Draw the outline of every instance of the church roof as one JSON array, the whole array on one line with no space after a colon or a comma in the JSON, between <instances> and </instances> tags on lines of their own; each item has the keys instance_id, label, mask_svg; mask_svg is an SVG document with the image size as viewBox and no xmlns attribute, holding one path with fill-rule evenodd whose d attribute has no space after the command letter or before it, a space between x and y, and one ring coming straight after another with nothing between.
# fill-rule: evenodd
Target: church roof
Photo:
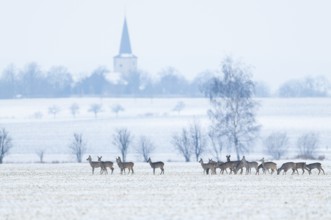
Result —
<instances>
[{"instance_id":1,"label":"church roof","mask_svg":"<svg viewBox=\"0 0 331 220\"><path fill-rule=\"evenodd\" d=\"M124 21L122 33L121 40L120 48L119 53L119 55L124 54L132 54L131 45L129 35L126 19L125 17Z\"/></svg>"}]
</instances>

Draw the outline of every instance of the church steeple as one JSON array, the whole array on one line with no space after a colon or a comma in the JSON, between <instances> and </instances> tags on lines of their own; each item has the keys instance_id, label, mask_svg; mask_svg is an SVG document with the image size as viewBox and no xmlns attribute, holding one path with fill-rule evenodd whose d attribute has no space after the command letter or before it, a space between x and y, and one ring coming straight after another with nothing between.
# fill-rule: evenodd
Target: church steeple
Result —
<instances>
[{"instance_id":1,"label":"church steeple","mask_svg":"<svg viewBox=\"0 0 331 220\"><path fill-rule=\"evenodd\" d=\"M136 56L132 54L132 52L129 34L126 17L125 19L124 17L124 22L122 32L120 46L119 53L118 55L114 57L114 71L117 72L124 74L129 74L127 73L133 72L137 70L137 58Z\"/></svg>"},{"instance_id":2,"label":"church steeple","mask_svg":"<svg viewBox=\"0 0 331 220\"><path fill-rule=\"evenodd\" d=\"M126 18L125 17L122 31L121 42L120 47L119 54L132 54L131 47L131 45L129 35L127 24Z\"/></svg>"}]
</instances>

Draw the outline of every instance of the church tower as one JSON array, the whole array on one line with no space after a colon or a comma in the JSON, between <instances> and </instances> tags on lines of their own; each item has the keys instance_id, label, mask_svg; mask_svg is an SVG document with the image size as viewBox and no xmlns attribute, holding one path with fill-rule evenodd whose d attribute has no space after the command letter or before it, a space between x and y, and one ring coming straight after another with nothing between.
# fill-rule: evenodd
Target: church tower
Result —
<instances>
[{"instance_id":1,"label":"church tower","mask_svg":"<svg viewBox=\"0 0 331 220\"><path fill-rule=\"evenodd\" d=\"M136 56L132 54L131 46L128 29L126 19L125 17L124 21L121 39L119 53L118 55L114 57L114 72L118 72L123 74L125 75L129 73L137 70L137 58Z\"/></svg>"}]
</instances>

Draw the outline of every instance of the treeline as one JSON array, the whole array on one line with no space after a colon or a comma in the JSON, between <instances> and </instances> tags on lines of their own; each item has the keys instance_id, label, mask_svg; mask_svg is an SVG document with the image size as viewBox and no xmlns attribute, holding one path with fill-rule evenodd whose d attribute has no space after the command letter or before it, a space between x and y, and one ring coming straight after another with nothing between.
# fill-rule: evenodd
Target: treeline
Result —
<instances>
[{"instance_id":1,"label":"treeline","mask_svg":"<svg viewBox=\"0 0 331 220\"><path fill-rule=\"evenodd\" d=\"M201 89L205 82L209 81L215 73L207 71L199 74L190 82L174 68L170 67L163 69L158 75L158 80L153 79L148 73L140 70L124 75L125 74L110 73L108 69L104 67L98 67L87 76L78 79L74 79L74 75L65 66L55 66L46 71L42 71L40 67L37 63L30 63L22 69L17 69L13 64L3 70L0 76L0 98L5 99L18 98L22 97L27 98L45 98L60 97L83 96L124 96L147 97L166 97L173 96L202 97ZM276 92L271 92L269 86L261 82L255 82L255 97L262 97L276 96L283 97L327 97L330 93L330 84L325 77L308 77L304 79L289 81L280 86Z\"/></svg>"},{"instance_id":2,"label":"treeline","mask_svg":"<svg viewBox=\"0 0 331 220\"><path fill-rule=\"evenodd\" d=\"M40 67L35 63L31 63L22 69L16 69L12 64L4 70L0 76L0 98L16 98L23 97L27 98L50 97L88 96L169 96L201 96L199 88L200 83L198 78L190 82L183 77L178 71L170 67L161 71L158 80L153 80L146 72L138 70L125 75L117 73L110 73L108 69L104 67L98 67L87 76L75 80L73 75L66 67L60 66L53 67L46 71L42 71Z\"/></svg>"}]
</instances>

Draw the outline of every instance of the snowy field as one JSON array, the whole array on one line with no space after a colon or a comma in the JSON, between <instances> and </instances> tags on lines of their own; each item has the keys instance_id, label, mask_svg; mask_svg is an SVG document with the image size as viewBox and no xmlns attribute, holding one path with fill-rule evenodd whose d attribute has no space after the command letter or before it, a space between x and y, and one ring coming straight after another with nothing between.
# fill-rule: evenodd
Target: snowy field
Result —
<instances>
[{"instance_id":1,"label":"snowy field","mask_svg":"<svg viewBox=\"0 0 331 220\"><path fill-rule=\"evenodd\" d=\"M165 163L165 175L152 175L152 170L148 163L135 163L135 175L120 175L117 164L113 175L100 175L98 171L92 176L90 165L86 163L38 164L1 164L0 169L0 218L5 220L30 219L169 219L326 219L331 219L331 175L329 175L331 168L331 162L322 162L326 175L318 175L314 170L312 175L305 174L301 175L215 175L209 176L202 174L202 169L199 163Z\"/></svg>"},{"instance_id":2,"label":"snowy field","mask_svg":"<svg viewBox=\"0 0 331 220\"><path fill-rule=\"evenodd\" d=\"M209 121L206 114L209 104L207 99L128 99L94 98L70 98L64 99L0 100L0 127L6 128L13 140L13 148L0 167L0 213L1 219L175 219L331 219L331 155L330 151L331 135L331 99L260 99L261 106L256 118L262 126L261 135L256 144L246 155L246 159L250 161L261 159L262 156L270 160L264 153L261 145L263 137L275 131L286 131L290 139L290 151L285 161L276 161L279 167L283 162L291 160L296 155L295 146L297 137L307 132L315 132L319 134L320 140L318 155L325 155L326 159L321 162L327 175L317 175L316 171L311 175L217 175L203 175L201 166L198 162L182 163L183 159L174 149L171 143L171 136L189 125L194 119L198 119L206 132L209 125ZM102 155L104 160L114 160L119 154L118 149L112 145L112 135L117 128L128 128L137 140L141 134L147 136L154 142L156 149L152 156L153 160L163 160L165 164L165 175L153 175L149 164L138 162L142 159L136 156L133 145L127 159L135 162L135 175L120 175L116 164L114 175L92 175L90 166L85 159L90 153L95 161L97 155ZM68 150L74 132L82 133L87 143L88 150L82 164L73 163L75 159ZM93 103L102 104L103 110L96 119L88 109ZM75 117L70 114L69 107L76 102L80 108L79 114ZM110 109L115 104L121 104L125 110L116 116ZM57 105L61 110L55 117L47 113L51 105ZM36 152L45 149L44 164L36 163L39 159ZM177 103L182 101L186 107L179 113L172 110ZM213 156L210 151L202 156L205 160ZM231 152L223 151L223 155Z\"/></svg>"},{"instance_id":3,"label":"snowy field","mask_svg":"<svg viewBox=\"0 0 331 220\"><path fill-rule=\"evenodd\" d=\"M82 133L88 148L87 154L94 156L101 154L107 159L114 159L120 151L112 144L112 136L117 128L127 128L134 135L135 140L129 151L128 158L135 161L142 161L135 153L134 147L142 134L153 140L156 149L152 156L168 161L183 161L183 158L178 155L171 143L172 136L191 124L195 118L199 120L206 133L209 125L209 120L206 113L210 106L208 100L204 98L194 99L182 98L172 98L168 99L156 98L66 98L62 99L32 99L0 100L0 127L4 127L10 134L13 140L13 147L9 156L4 159L5 163L20 162L34 162L38 161L37 151L44 150L45 154L44 158L45 162L74 162L74 158L69 152L68 147L73 138L73 133ZM266 99L259 99L260 107L257 113L257 120L262 126L260 136L247 155L250 160L260 159L263 154L262 139L272 132L278 131L287 132L290 143L290 151L287 157L291 158L297 155L295 145L298 137L307 132L315 132L319 134L320 140L318 155L324 155L326 159L331 158L330 148L331 138L331 98L311 99L286 99L268 98ZM98 114L97 118L88 110L92 104L101 104L103 111ZM70 107L73 103L77 103L80 108L76 117L71 116ZM48 113L49 106L56 106L60 108L60 112L54 117ZM117 104L121 105L125 109L117 115L111 111L111 107ZM183 102L185 106L180 113L172 111L178 102ZM204 157L213 157L212 153L208 151ZM234 153L224 151L223 156L227 153Z\"/></svg>"}]
</instances>

